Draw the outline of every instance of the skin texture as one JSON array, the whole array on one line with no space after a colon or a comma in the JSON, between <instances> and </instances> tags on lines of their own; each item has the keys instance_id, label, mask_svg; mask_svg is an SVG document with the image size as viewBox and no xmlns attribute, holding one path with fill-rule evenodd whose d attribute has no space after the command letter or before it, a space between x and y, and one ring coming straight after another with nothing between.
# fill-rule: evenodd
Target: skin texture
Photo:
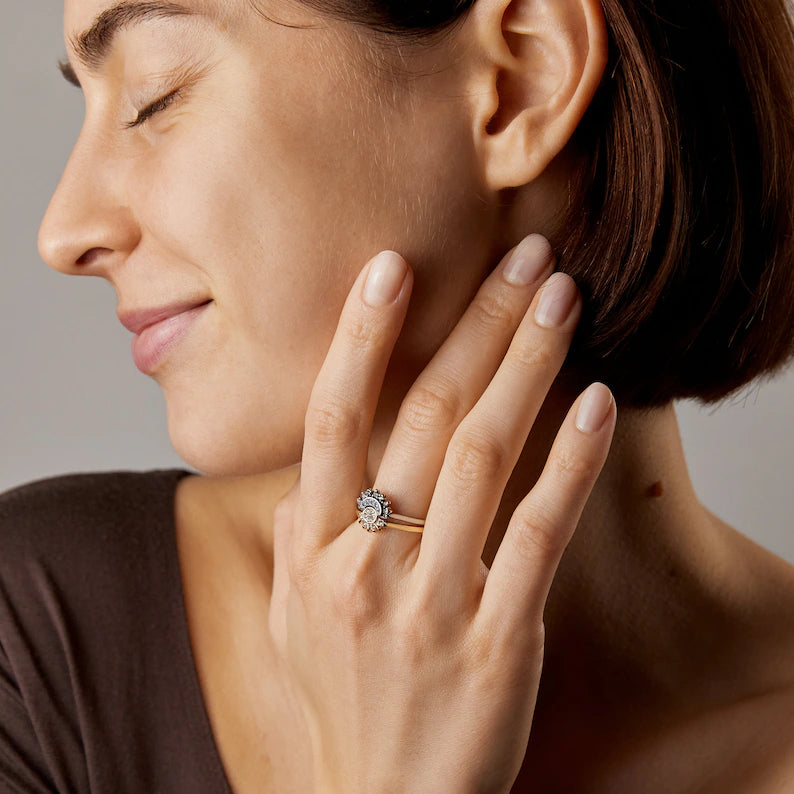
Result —
<instances>
[{"instance_id":1,"label":"skin texture","mask_svg":"<svg viewBox=\"0 0 794 794\"><path fill-rule=\"evenodd\" d=\"M278 26L241 4L184 0L208 17L150 22L122 31L105 66L93 75L72 60L86 95L86 122L40 230L40 251L48 264L64 273L101 276L115 286L121 311L191 299L214 300L194 328L153 375L165 393L172 443L186 462L213 477L187 478L178 491L178 531L188 613L200 679L222 760L236 791L307 791L306 730L275 666L272 643L255 627L267 625L273 570L272 510L296 477L311 389L331 343L347 293L367 261L382 248L400 251L414 271L415 287L378 403L366 461L367 483L374 482L403 396L466 309L481 282L502 255L529 231L550 234L567 199L567 174L576 158L567 145L599 82L607 53L602 20L592 0L480 0L462 26L434 50L403 53L400 67L424 77L394 76L360 32L287 3L259 5L284 21L317 25L308 31ZM746 791L782 790L793 771L785 729L792 688L794 577L791 567L721 522L699 503L689 479L672 406L647 412L620 410L611 451L552 586L546 610L545 663L530 742L515 791L670 791L668 771L674 761L679 789L726 791L726 781L747 780ZM561 380L553 386L508 483L481 557L490 568L515 508L537 480L558 428L578 393ZM405 515L426 515L430 493L403 490L397 474L417 466L408 449L391 457L392 495ZM107 4L99 0L66 0L64 22L67 37L86 29ZM184 97L140 128L125 129L136 113L189 77ZM384 560L404 541L382 535ZM494 333L518 319L494 316Z\"/></svg>"}]
</instances>

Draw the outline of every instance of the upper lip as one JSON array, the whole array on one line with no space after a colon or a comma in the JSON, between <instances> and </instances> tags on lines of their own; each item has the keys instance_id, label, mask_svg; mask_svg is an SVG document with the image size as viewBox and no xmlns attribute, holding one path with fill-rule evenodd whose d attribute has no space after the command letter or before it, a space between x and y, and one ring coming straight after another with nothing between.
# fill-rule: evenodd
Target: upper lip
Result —
<instances>
[{"instance_id":1,"label":"upper lip","mask_svg":"<svg viewBox=\"0 0 794 794\"><path fill-rule=\"evenodd\" d=\"M201 300L185 301L158 308L143 308L117 313L118 318L124 327L133 333L138 334L149 326L192 309L210 302L211 298Z\"/></svg>"}]
</instances>

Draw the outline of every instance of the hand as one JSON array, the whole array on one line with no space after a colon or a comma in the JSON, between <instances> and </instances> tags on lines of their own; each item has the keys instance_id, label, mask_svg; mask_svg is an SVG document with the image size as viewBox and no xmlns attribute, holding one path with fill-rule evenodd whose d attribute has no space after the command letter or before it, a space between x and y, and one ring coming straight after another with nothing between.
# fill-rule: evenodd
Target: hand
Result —
<instances>
[{"instance_id":1,"label":"hand","mask_svg":"<svg viewBox=\"0 0 794 794\"><path fill-rule=\"evenodd\" d=\"M369 436L387 364L406 312L414 276L400 256L385 251L365 267L347 298L335 337L313 388L307 413L300 480L276 508L274 519L274 583L268 625L307 722L314 755L317 792L507 792L519 773L530 733L544 650L543 610L557 566L607 456L617 414L611 392L601 384L592 385L576 426L584 395L579 395L561 426L540 479L515 510L489 571L480 558L504 489L544 399L565 358L581 311L581 297L569 276L556 273L538 290L555 265L547 241L533 234L509 254L483 284L470 307L404 399L374 483L364 483ZM427 520L422 534L389 528L370 534L356 520L356 499L363 487L376 487L393 502L393 511ZM369 305L364 282L369 273L382 288L379 305ZM513 283L506 277L523 261L527 283ZM539 299L546 293L557 313Z\"/></svg>"}]
</instances>

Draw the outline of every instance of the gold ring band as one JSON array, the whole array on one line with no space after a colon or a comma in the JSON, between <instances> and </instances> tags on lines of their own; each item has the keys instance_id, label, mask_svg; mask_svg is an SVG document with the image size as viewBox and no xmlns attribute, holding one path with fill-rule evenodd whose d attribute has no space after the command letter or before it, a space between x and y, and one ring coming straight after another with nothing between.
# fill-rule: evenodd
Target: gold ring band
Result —
<instances>
[{"instance_id":1,"label":"gold ring band","mask_svg":"<svg viewBox=\"0 0 794 794\"><path fill-rule=\"evenodd\" d=\"M414 526L405 524L399 524L386 521L385 526L412 532L418 533L422 533L424 529L424 525L418 525Z\"/></svg>"},{"instance_id":2,"label":"gold ring band","mask_svg":"<svg viewBox=\"0 0 794 794\"><path fill-rule=\"evenodd\" d=\"M391 511L389 517L396 520L400 523L410 524L417 526L424 526L424 520L410 517L399 514L392 512Z\"/></svg>"}]
</instances>

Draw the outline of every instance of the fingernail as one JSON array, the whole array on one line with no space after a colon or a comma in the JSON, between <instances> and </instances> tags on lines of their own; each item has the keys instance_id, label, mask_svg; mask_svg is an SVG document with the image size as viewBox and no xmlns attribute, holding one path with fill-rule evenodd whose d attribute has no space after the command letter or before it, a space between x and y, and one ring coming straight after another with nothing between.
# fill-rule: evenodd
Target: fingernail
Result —
<instances>
[{"instance_id":1,"label":"fingernail","mask_svg":"<svg viewBox=\"0 0 794 794\"><path fill-rule=\"evenodd\" d=\"M517 286L526 286L540 279L543 274L553 265L554 259L550 243L542 235L532 234L522 240L510 256L504 267L503 274L506 281Z\"/></svg>"},{"instance_id":2,"label":"fingernail","mask_svg":"<svg viewBox=\"0 0 794 794\"><path fill-rule=\"evenodd\" d=\"M404 259L394 251L388 250L380 252L371 263L363 292L363 300L372 307L381 307L393 302L399 294L407 272L407 266Z\"/></svg>"},{"instance_id":3,"label":"fingernail","mask_svg":"<svg viewBox=\"0 0 794 794\"><path fill-rule=\"evenodd\" d=\"M613 400L611 392L604 384L597 382L590 385L582 397L576 416L576 425L579 430L586 433L593 433L601 429L609 414Z\"/></svg>"},{"instance_id":4,"label":"fingernail","mask_svg":"<svg viewBox=\"0 0 794 794\"><path fill-rule=\"evenodd\" d=\"M535 319L538 324L545 327L557 327L563 324L569 316L576 302L577 294L576 285L570 277L558 271L552 275L541 289L541 294L535 312Z\"/></svg>"}]
</instances>

